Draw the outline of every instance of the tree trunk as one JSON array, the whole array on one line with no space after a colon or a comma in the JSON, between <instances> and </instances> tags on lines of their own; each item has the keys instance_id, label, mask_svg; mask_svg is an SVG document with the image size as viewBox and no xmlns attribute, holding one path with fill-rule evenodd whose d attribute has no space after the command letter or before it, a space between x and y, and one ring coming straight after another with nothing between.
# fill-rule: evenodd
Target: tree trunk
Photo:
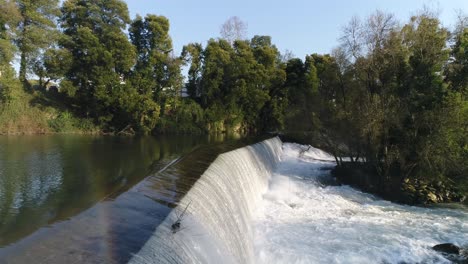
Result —
<instances>
[{"instance_id":1,"label":"tree trunk","mask_svg":"<svg viewBox=\"0 0 468 264\"><path fill-rule=\"evenodd\" d=\"M341 165L338 158L334 153L333 155L334 157L338 166L342 166Z\"/></svg>"},{"instance_id":2,"label":"tree trunk","mask_svg":"<svg viewBox=\"0 0 468 264\"><path fill-rule=\"evenodd\" d=\"M22 83L26 83L27 81L26 76L27 66L26 55L24 51L21 51L20 65L19 74L19 79Z\"/></svg>"}]
</instances>

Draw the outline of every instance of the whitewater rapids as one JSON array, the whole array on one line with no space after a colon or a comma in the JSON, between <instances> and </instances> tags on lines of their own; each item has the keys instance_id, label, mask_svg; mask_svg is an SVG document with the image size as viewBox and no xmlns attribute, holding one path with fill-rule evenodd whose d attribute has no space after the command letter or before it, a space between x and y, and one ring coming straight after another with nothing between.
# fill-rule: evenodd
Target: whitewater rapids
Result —
<instances>
[{"instance_id":1,"label":"whitewater rapids","mask_svg":"<svg viewBox=\"0 0 468 264\"><path fill-rule=\"evenodd\" d=\"M395 204L346 186L337 184L331 176L330 171L335 165L333 156L313 147L281 142L279 138L272 139L222 154L216 158L169 214L138 253L129 262L135 264L164 263L231 263L236 264L265 263L386 263L451 263L446 258L431 249L433 245L450 242L462 246L468 244L468 212L464 209L425 208Z\"/></svg>"},{"instance_id":2,"label":"whitewater rapids","mask_svg":"<svg viewBox=\"0 0 468 264\"><path fill-rule=\"evenodd\" d=\"M263 199L256 212L254 223L254 234L256 263L452 263L430 248L436 244L449 242L459 245L468 245L468 214L466 210L415 207L395 204L346 186L340 186L334 183L327 168L335 166L333 157L318 149L294 144L285 143L279 164L271 179L268 191L263 195Z\"/></svg>"}]
</instances>

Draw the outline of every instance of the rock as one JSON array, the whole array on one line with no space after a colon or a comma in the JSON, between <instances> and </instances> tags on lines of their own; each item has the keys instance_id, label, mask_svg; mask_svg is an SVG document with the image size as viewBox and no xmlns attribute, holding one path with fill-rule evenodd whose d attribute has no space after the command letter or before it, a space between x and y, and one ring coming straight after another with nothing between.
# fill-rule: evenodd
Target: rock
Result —
<instances>
[{"instance_id":1,"label":"rock","mask_svg":"<svg viewBox=\"0 0 468 264\"><path fill-rule=\"evenodd\" d=\"M462 256L464 258L468 260L468 248L461 248L460 251L460 256Z\"/></svg>"},{"instance_id":2,"label":"rock","mask_svg":"<svg viewBox=\"0 0 468 264\"><path fill-rule=\"evenodd\" d=\"M466 200L466 196L462 195L459 200L461 201L459 202L464 202Z\"/></svg>"},{"instance_id":3,"label":"rock","mask_svg":"<svg viewBox=\"0 0 468 264\"><path fill-rule=\"evenodd\" d=\"M411 192L416 192L416 190L414 186L410 185L408 185L407 190Z\"/></svg>"},{"instance_id":4,"label":"rock","mask_svg":"<svg viewBox=\"0 0 468 264\"><path fill-rule=\"evenodd\" d=\"M430 202L437 203L439 201L437 196L433 193L431 192L430 191L427 195L427 197Z\"/></svg>"},{"instance_id":5,"label":"rock","mask_svg":"<svg viewBox=\"0 0 468 264\"><path fill-rule=\"evenodd\" d=\"M459 255L460 253L460 248L457 246L451 243L443 243L445 244L440 244L436 245L431 249L435 249L433 250L444 253L451 254Z\"/></svg>"}]
</instances>

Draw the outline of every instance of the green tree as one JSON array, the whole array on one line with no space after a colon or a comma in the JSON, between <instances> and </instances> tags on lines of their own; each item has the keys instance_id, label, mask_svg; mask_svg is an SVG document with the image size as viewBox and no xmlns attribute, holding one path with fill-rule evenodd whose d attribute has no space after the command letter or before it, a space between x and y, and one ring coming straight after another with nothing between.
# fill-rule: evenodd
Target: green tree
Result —
<instances>
[{"instance_id":1,"label":"green tree","mask_svg":"<svg viewBox=\"0 0 468 264\"><path fill-rule=\"evenodd\" d=\"M56 20L60 13L59 4L59 0L15 0L20 13L21 19L17 25L17 32L15 41L18 47L20 55L20 61L19 78L22 82L26 82L27 74L33 65L32 60L38 56L42 50L47 48L55 42L58 34Z\"/></svg>"},{"instance_id":2,"label":"green tree","mask_svg":"<svg viewBox=\"0 0 468 264\"><path fill-rule=\"evenodd\" d=\"M8 67L14 56L15 48L12 44L12 40L14 36L14 31L16 25L20 19L19 11L14 2L9 0L1 0L0 3L0 66L3 67L7 66Z\"/></svg>"},{"instance_id":3,"label":"green tree","mask_svg":"<svg viewBox=\"0 0 468 264\"><path fill-rule=\"evenodd\" d=\"M316 69L319 82L318 90L320 99L318 112L319 126L324 135L324 140L342 166L341 157L348 156L353 162L359 158L377 174L376 178L379 187L383 189L392 182L398 182L408 177L430 180L436 178L458 177L466 172L466 166L460 164L466 156L466 124L466 98L463 94L463 66L465 56L463 46L463 30L457 31L450 60L447 45L450 33L442 27L438 19L427 12L414 17L400 29L392 16L377 11L363 23L355 17L345 29L341 47L334 53L334 57L313 56L313 63Z\"/></svg>"},{"instance_id":4,"label":"green tree","mask_svg":"<svg viewBox=\"0 0 468 264\"><path fill-rule=\"evenodd\" d=\"M222 92L224 79L229 67L233 54L233 50L231 46L227 41L210 39L203 53L203 65L200 96L201 101L201 105L204 109L217 104L221 104L221 102L217 102L222 98L223 94ZM212 121L221 117L212 116L213 120Z\"/></svg>"},{"instance_id":5,"label":"green tree","mask_svg":"<svg viewBox=\"0 0 468 264\"><path fill-rule=\"evenodd\" d=\"M198 100L201 94L201 81L202 75L201 77L203 62L203 46L199 43L191 43L184 46L181 56L185 64L190 64L188 72L188 81L186 85L187 92L190 97L195 100Z\"/></svg>"},{"instance_id":6,"label":"green tree","mask_svg":"<svg viewBox=\"0 0 468 264\"><path fill-rule=\"evenodd\" d=\"M435 121L442 105L446 92L447 85L443 81L443 67L449 57L449 53L446 45L449 35L447 30L441 26L438 19L428 15L424 14L419 16L411 18L411 20L402 30L405 37L404 42L408 48L409 54L409 77L404 89L400 94L403 98L406 111L404 121L404 141L403 141L405 153L404 159L406 163L412 164L412 170L405 173L422 174L429 173L436 176L441 176L442 171L433 168L433 162L440 157L434 154L429 155L429 150L432 149L431 138L436 137L441 133L440 127L435 126ZM437 146L443 148L445 146Z\"/></svg>"},{"instance_id":7,"label":"green tree","mask_svg":"<svg viewBox=\"0 0 468 264\"><path fill-rule=\"evenodd\" d=\"M169 32L170 25L168 19L163 16L151 15L147 15L144 19L139 16L132 22L130 29L130 38L137 51L137 63L133 70L131 81L138 90L141 95L153 99L161 107L160 116L174 115L179 104L180 91L182 87L182 76L180 72L181 59L173 57L173 52L172 41Z\"/></svg>"},{"instance_id":8,"label":"green tree","mask_svg":"<svg viewBox=\"0 0 468 264\"><path fill-rule=\"evenodd\" d=\"M71 54L72 62L70 69L66 73L66 82L77 88L76 96L83 115L93 117L102 125L107 125L109 129L116 131L131 125L146 132L154 127L154 120L155 113L159 113L159 109L154 102L146 100L127 79L136 61L136 54L134 46L130 43L124 31L130 21L127 5L121 0L101 0L95 1L69 0L63 3L61 22L65 37L61 42L61 47ZM137 104L138 100L144 100L143 104ZM148 117L152 121L147 121Z\"/></svg>"},{"instance_id":9,"label":"green tree","mask_svg":"<svg viewBox=\"0 0 468 264\"><path fill-rule=\"evenodd\" d=\"M45 89L51 81L55 82L62 79L69 70L72 64L72 56L68 49L50 48L43 53L38 59L34 60L32 68L33 71L39 79L39 86Z\"/></svg>"},{"instance_id":10,"label":"green tree","mask_svg":"<svg viewBox=\"0 0 468 264\"><path fill-rule=\"evenodd\" d=\"M181 87L180 60L171 55L173 50L172 41L169 35L169 23L168 19L162 16L152 15L147 15L144 19L139 16L132 22L130 29L130 38L137 51L138 59L134 70L135 80L137 80L139 89L144 93L152 93L156 101L162 105L164 96L164 90L170 90L179 91Z\"/></svg>"},{"instance_id":11,"label":"green tree","mask_svg":"<svg viewBox=\"0 0 468 264\"><path fill-rule=\"evenodd\" d=\"M318 95L319 83L317 67L313 56L307 56L305 62L298 58L295 58L288 61L286 67L286 77L285 86L288 92L288 96L290 104L290 108L288 112L288 121L287 128L293 131L310 131L318 127L315 118L319 105L317 101ZM314 57L318 60L318 55Z\"/></svg>"},{"instance_id":12,"label":"green tree","mask_svg":"<svg viewBox=\"0 0 468 264\"><path fill-rule=\"evenodd\" d=\"M0 103L6 103L12 98L11 91L17 87L13 69L11 65L16 50L12 42L14 35L16 25L20 19L19 11L13 1L7 0L0 0Z\"/></svg>"},{"instance_id":13,"label":"green tree","mask_svg":"<svg viewBox=\"0 0 468 264\"><path fill-rule=\"evenodd\" d=\"M451 51L451 60L446 69L446 78L450 85L450 89L463 92L464 94L468 93L468 17L461 16L459 20L457 27L453 35L453 43Z\"/></svg>"},{"instance_id":14,"label":"green tree","mask_svg":"<svg viewBox=\"0 0 468 264\"><path fill-rule=\"evenodd\" d=\"M281 60L281 55L276 46L272 44L271 36L264 36L256 35L251 39L250 44L256 63L257 74L256 78L258 83L256 87L258 94L263 94L264 103L258 102L256 106L260 109L260 115L256 117L252 121L259 131L276 131L284 128L285 117L285 113L288 103L287 90L284 85L286 78L285 64ZM245 113L250 113L250 109ZM247 97L252 98L249 94Z\"/></svg>"}]
</instances>

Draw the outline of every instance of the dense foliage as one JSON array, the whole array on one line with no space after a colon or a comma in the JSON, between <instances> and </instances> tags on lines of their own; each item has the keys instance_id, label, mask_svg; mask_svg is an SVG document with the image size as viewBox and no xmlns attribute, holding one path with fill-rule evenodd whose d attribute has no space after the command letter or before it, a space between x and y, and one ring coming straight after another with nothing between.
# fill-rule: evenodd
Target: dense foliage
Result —
<instances>
[{"instance_id":1,"label":"dense foliage","mask_svg":"<svg viewBox=\"0 0 468 264\"><path fill-rule=\"evenodd\" d=\"M458 179L466 178L468 154L468 22L462 16L456 28L450 33L431 12L423 12L401 25L393 16L378 11L363 22L354 17L343 31L339 46L330 55L310 54L303 60L279 52L269 36L246 37L246 24L234 16L221 27L222 38L208 40L207 44L191 43L184 46L180 56L174 55L168 18L151 14L131 20L126 3L121 0L65 0L60 7L58 0L0 0L0 100L2 115L11 111L16 97L20 97L21 83L26 92L34 94L37 88L43 91L56 83L60 83L60 92L51 96L44 92L36 102L57 108L48 123L52 130L62 132L68 127L80 127L80 119L92 130L98 127L105 132L145 133L156 132L200 133L234 131L251 132L279 131L309 133L334 155L340 166L347 157L353 163L363 163L378 174L379 184L411 178ZM12 63L16 55L20 59L19 76L15 76ZM188 69L186 84L181 70Z\"/></svg>"},{"instance_id":2,"label":"dense foliage","mask_svg":"<svg viewBox=\"0 0 468 264\"><path fill-rule=\"evenodd\" d=\"M376 175L373 182L382 188L392 185L392 182L408 182L412 179L424 179L428 182L444 180L467 180L468 166L466 162L468 158L468 115L466 58L466 20L461 20L457 31L451 33L441 25L438 19L427 12L411 18L409 22L400 27L391 15L377 12L364 22L354 19L345 29L342 39L342 45L334 52L334 56L312 56L319 81L319 102L317 110L312 110L318 117L316 129L321 132L322 140L336 157L339 166L350 165L344 163L342 158L347 157L352 162L365 165L367 169Z\"/></svg>"}]
</instances>

